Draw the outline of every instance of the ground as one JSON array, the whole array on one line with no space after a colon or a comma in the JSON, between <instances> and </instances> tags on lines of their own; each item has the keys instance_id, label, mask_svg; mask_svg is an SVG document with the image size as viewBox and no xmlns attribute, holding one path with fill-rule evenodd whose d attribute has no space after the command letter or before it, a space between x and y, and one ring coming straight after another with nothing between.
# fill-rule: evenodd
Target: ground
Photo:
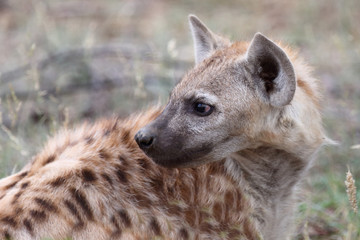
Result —
<instances>
[{"instance_id":1,"label":"ground","mask_svg":"<svg viewBox=\"0 0 360 240\"><path fill-rule=\"evenodd\" d=\"M127 115L132 112L140 110L153 103L166 102L170 90L193 63L193 49L187 22L187 14L196 14L213 30L237 40L250 40L255 32L261 32L269 37L286 43L298 49L300 55L314 67L314 74L321 80L324 91L323 111L325 127L330 137L339 142L338 146L325 147L319 154L310 175L306 180L297 216L298 230L296 239L360 239L360 216L353 212L348 200L344 183L347 169L350 169L359 189L360 175L360 132L360 88L358 83L360 72L360 33L358 25L360 21L360 2L356 0L337 1L333 0L305 1L265 0L196 1L134 0L123 1L113 0L104 1L58 0L49 1L35 0L0 0L0 178L20 169L42 146L48 137L54 134L60 127L70 127L85 120L92 121L100 116Z\"/></svg>"}]
</instances>

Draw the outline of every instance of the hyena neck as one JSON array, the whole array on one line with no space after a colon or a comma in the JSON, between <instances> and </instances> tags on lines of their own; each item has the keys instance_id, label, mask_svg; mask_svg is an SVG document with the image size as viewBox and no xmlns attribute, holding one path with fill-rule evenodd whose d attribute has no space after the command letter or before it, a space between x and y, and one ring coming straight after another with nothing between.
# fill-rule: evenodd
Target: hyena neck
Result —
<instances>
[{"instance_id":1,"label":"hyena neck","mask_svg":"<svg viewBox=\"0 0 360 240\"><path fill-rule=\"evenodd\" d=\"M290 232L292 219L290 219L294 210L294 206L295 190L301 181L302 177L306 172L310 161L299 157L294 154L278 149L271 147L261 147L254 149L247 149L233 154L226 159L225 163L225 167L228 172L238 182L239 186L249 197L251 202L253 202L254 210L258 214L254 217L264 236L272 236L268 239L283 239L284 233Z\"/></svg>"}]
</instances>

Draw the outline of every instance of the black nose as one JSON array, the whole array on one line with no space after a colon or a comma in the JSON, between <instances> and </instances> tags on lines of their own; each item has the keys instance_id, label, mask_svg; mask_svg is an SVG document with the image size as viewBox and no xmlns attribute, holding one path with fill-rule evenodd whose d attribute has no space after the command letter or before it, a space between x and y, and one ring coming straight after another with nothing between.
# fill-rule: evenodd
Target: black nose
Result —
<instances>
[{"instance_id":1,"label":"black nose","mask_svg":"<svg viewBox=\"0 0 360 240\"><path fill-rule=\"evenodd\" d=\"M153 143L155 138L154 134L148 131L141 129L140 132L139 130L135 136L135 140L141 149L148 149Z\"/></svg>"}]
</instances>

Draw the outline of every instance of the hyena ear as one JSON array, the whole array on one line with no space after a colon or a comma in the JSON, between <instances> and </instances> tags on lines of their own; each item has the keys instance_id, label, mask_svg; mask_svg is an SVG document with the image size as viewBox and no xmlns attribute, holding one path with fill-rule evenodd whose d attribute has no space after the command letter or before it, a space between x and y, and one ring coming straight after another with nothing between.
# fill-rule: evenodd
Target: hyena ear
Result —
<instances>
[{"instance_id":1,"label":"hyena ear","mask_svg":"<svg viewBox=\"0 0 360 240\"><path fill-rule=\"evenodd\" d=\"M247 61L253 66L254 72L253 72L258 89L263 99L271 105L275 107L282 107L290 103L294 95L296 87L296 79L293 66L285 52L280 47L260 33L256 33L247 51Z\"/></svg>"},{"instance_id":2,"label":"hyena ear","mask_svg":"<svg viewBox=\"0 0 360 240\"><path fill-rule=\"evenodd\" d=\"M215 34L209 29L194 15L189 15L189 23L194 43L195 53L195 63L198 64L206 58L210 56L215 50L225 46L229 45L229 41Z\"/></svg>"}]
</instances>

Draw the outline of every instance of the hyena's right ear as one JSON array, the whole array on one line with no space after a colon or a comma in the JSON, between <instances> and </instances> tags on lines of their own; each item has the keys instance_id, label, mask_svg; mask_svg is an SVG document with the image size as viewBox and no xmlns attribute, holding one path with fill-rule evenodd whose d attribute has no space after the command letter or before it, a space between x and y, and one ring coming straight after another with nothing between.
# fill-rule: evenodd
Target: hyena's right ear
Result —
<instances>
[{"instance_id":1,"label":"hyena's right ear","mask_svg":"<svg viewBox=\"0 0 360 240\"><path fill-rule=\"evenodd\" d=\"M206 58L210 56L215 50L229 45L230 43L229 41L215 34L209 29L194 15L189 15L189 23L193 38L195 51L195 63L198 64Z\"/></svg>"}]
</instances>

